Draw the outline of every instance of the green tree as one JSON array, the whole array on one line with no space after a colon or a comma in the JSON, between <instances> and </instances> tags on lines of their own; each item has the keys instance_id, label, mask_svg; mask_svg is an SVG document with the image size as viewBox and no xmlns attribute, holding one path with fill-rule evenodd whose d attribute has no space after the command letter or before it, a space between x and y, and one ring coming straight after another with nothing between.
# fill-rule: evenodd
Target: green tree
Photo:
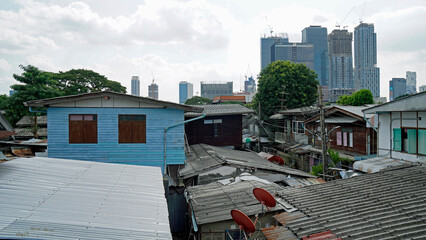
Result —
<instances>
[{"instance_id":1,"label":"green tree","mask_svg":"<svg viewBox=\"0 0 426 240\"><path fill-rule=\"evenodd\" d=\"M60 72L52 75L52 78L56 80L61 91L63 95L71 95L87 93L91 92L104 91L106 90L121 93L126 93L126 87L122 86L119 82L109 80L104 76L91 70L81 69L74 69L64 72Z\"/></svg>"},{"instance_id":2,"label":"green tree","mask_svg":"<svg viewBox=\"0 0 426 240\"><path fill-rule=\"evenodd\" d=\"M361 106L367 104L372 104L374 103L373 96L370 90L366 89L362 89L358 91L350 95L351 96L345 95L339 96L339 98L337 102L338 105L340 105Z\"/></svg>"},{"instance_id":3,"label":"green tree","mask_svg":"<svg viewBox=\"0 0 426 240\"><path fill-rule=\"evenodd\" d=\"M210 99L198 96L194 96L191 98L186 100L185 103L187 105L201 105L212 104L212 100L210 100Z\"/></svg>"},{"instance_id":4,"label":"green tree","mask_svg":"<svg viewBox=\"0 0 426 240\"><path fill-rule=\"evenodd\" d=\"M258 78L258 91L254 98L253 103L257 112L259 103L261 107L262 115L270 116L283 106L287 108L294 108L312 105L317 99L317 89L318 81L316 80L317 76L315 72L309 69L306 65L302 64L293 63L289 61L277 61L272 63L262 70ZM285 99L282 103L281 99Z\"/></svg>"},{"instance_id":5,"label":"green tree","mask_svg":"<svg viewBox=\"0 0 426 240\"><path fill-rule=\"evenodd\" d=\"M26 66L21 65L19 66L23 71L23 73L19 75L17 74L13 74L14 79L20 83L18 84L11 85L11 89L16 91L13 95L6 100L6 107L5 105L6 116L9 122L13 125L21 118L26 115L30 115L28 108L22 104L27 101L61 96L61 92L59 90L57 86L57 82L51 78L51 73L45 72L40 70L36 67L30 65Z\"/></svg>"}]
</instances>

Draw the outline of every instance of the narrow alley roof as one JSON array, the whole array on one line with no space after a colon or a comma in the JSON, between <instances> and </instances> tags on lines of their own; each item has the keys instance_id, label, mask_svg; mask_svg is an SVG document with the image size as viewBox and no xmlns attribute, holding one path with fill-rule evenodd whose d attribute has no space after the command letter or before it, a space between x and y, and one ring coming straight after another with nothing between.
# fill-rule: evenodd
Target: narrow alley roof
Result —
<instances>
[{"instance_id":1,"label":"narrow alley roof","mask_svg":"<svg viewBox=\"0 0 426 240\"><path fill-rule=\"evenodd\" d=\"M188 105L194 107L201 108L204 110L200 113L201 112L189 112L185 113L185 117L193 117L200 116L204 114L207 116L231 115L235 115L250 114L254 113L254 110L250 109L239 104L211 104L209 105Z\"/></svg>"}]
</instances>

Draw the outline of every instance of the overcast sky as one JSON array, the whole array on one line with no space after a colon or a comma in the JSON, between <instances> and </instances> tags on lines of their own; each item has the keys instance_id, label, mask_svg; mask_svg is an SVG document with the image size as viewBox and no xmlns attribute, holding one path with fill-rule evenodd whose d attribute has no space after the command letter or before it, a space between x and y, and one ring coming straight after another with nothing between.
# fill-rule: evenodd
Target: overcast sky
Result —
<instances>
[{"instance_id":1,"label":"overcast sky","mask_svg":"<svg viewBox=\"0 0 426 240\"><path fill-rule=\"evenodd\" d=\"M234 91L240 91L245 75L252 75L256 77L260 70L260 37L269 32L269 26L276 32L287 32L291 42L301 42L301 30L310 25L321 25L327 27L329 34L338 22L352 31L361 18L367 23L374 23L378 41L378 66L381 72L381 95L388 97L388 82L393 77L405 77L405 71L417 71L417 86L426 85L426 0L372 0L368 1L324 0L302 0L298 1L282 0L249 1L245 0L195 0L191 1L155 0L85 0L81 1L63 0L0 0L0 94L8 94L10 85L16 83L11 74L21 72L18 66L30 64L47 71L65 71L75 68L91 69L113 80L121 82L130 93L130 78L137 74L141 80L141 96L147 96L147 87L154 78L159 87L159 99L178 102L178 81L188 81L194 83L194 94L200 90L200 81L234 81Z\"/></svg>"}]
</instances>

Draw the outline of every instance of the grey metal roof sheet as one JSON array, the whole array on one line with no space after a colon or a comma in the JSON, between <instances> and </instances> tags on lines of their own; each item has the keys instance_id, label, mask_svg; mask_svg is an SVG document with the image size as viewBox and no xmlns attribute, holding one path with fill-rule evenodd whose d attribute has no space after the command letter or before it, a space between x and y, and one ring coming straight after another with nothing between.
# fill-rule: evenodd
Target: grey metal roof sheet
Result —
<instances>
[{"instance_id":1,"label":"grey metal roof sheet","mask_svg":"<svg viewBox=\"0 0 426 240\"><path fill-rule=\"evenodd\" d=\"M254 113L254 110L245 107L239 104L212 104L210 105L188 105L191 106L201 108L203 109L203 112L199 113L193 112L189 112L185 113L185 117L191 117L200 116L204 114L206 114L206 116L227 115L234 115L249 114Z\"/></svg>"},{"instance_id":2,"label":"grey metal roof sheet","mask_svg":"<svg viewBox=\"0 0 426 240\"><path fill-rule=\"evenodd\" d=\"M426 235L426 165L394 168L376 173L362 175L347 179L337 180L321 184L297 188L285 188L276 194L301 211L305 217L284 221L283 225L300 238L313 234L330 230L338 237L345 239L423 239Z\"/></svg>"},{"instance_id":3,"label":"grey metal roof sheet","mask_svg":"<svg viewBox=\"0 0 426 240\"><path fill-rule=\"evenodd\" d=\"M257 169L267 170L297 176L311 178L315 176L305 172L276 164L264 159L253 152L235 150L213 146L205 144L198 144L194 145L191 145L191 152L186 154L187 159L185 167L180 170L180 175L184 178L188 178L224 165L231 165Z\"/></svg>"},{"instance_id":4,"label":"grey metal roof sheet","mask_svg":"<svg viewBox=\"0 0 426 240\"><path fill-rule=\"evenodd\" d=\"M6 162L0 164L0 237L15 237L50 239L172 239L169 224L167 207L160 168L152 167L70 160L37 157L35 158L21 158Z\"/></svg>"},{"instance_id":5,"label":"grey metal roof sheet","mask_svg":"<svg viewBox=\"0 0 426 240\"><path fill-rule=\"evenodd\" d=\"M19 137L34 137L34 135L32 131L32 129L28 128L15 128L14 131L17 134L14 136ZM39 128L38 131L38 136L41 137L47 137L47 128Z\"/></svg>"},{"instance_id":6,"label":"grey metal roof sheet","mask_svg":"<svg viewBox=\"0 0 426 240\"><path fill-rule=\"evenodd\" d=\"M237 209L243 212L248 216L252 216L256 214L262 213L262 206L253 194L253 188L259 187L266 190L272 194L276 191L282 189L279 185L272 183L264 183L268 181L264 181L248 180L224 185L220 182L216 182L205 185L200 185L186 188L187 198L191 199L191 204L196 220L197 224L201 225L203 224L223 221L232 219L230 212L233 209ZM275 211L283 209L282 205L278 204L270 211Z\"/></svg>"},{"instance_id":7,"label":"grey metal roof sheet","mask_svg":"<svg viewBox=\"0 0 426 240\"><path fill-rule=\"evenodd\" d=\"M421 92L416 94L415 94L404 97L388 102L368 108L363 110L364 113L370 114L386 112L399 111L425 111L426 109L425 103L426 97L426 92Z\"/></svg>"}]
</instances>

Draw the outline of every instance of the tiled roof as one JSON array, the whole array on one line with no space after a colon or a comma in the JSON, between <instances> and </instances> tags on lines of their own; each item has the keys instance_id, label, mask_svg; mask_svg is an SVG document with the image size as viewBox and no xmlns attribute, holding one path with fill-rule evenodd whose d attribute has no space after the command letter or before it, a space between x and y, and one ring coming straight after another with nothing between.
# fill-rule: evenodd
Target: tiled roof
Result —
<instances>
[{"instance_id":1,"label":"tiled roof","mask_svg":"<svg viewBox=\"0 0 426 240\"><path fill-rule=\"evenodd\" d=\"M32 122L34 122L34 117L24 116L16 123L16 126L21 127L30 127L32 126ZM45 115L43 116L37 116L37 125L40 126L47 126L47 116Z\"/></svg>"},{"instance_id":2,"label":"tiled roof","mask_svg":"<svg viewBox=\"0 0 426 240\"><path fill-rule=\"evenodd\" d=\"M19 138L20 137L34 137L34 134L33 134L31 129L29 128L16 128L13 130L17 133L16 134L15 136ZM47 128L39 128L38 131L38 136L41 137L47 137Z\"/></svg>"},{"instance_id":3,"label":"tiled roof","mask_svg":"<svg viewBox=\"0 0 426 240\"><path fill-rule=\"evenodd\" d=\"M5 162L0 164L0 238L5 239L146 239L172 239L170 231L167 207L161 169L153 167L83 161L35 157L37 158L21 158Z\"/></svg>"},{"instance_id":4,"label":"tiled roof","mask_svg":"<svg viewBox=\"0 0 426 240\"><path fill-rule=\"evenodd\" d=\"M190 106L202 108L204 109L202 113L189 112L185 113L185 117L191 117L200 116L204 114L207 116L226 115L233 115L250 114L254 113L254 110L245 107L239 104L213 104L209 105L190 105Z\"/></svg>"},{"instance_id":5,"label":"tiled roof","mask_svg":"<svg viewBox=\"0 0 426 240\"><path fill-rule=\"evenodd\" d=\"M285 212L286 218L281 217L277 219L300 239L309 235L331 231L337 238L348 239L425 239L426 233L426 165L410 167L399 167L376 173L363 175L347 179L333 181L322 184L296 188L286 188L276 194L300 210L290 214L300 214L295 217L289 218L289 213Z\"/></svg>"},{"instance_id":6,"label":"tiled roof","mask_svg":"<svg viewBox=\"0 0 426 240\"><path fill-rule=\"evenodd\" d=\"M315 176L308 173L295 169L273 163L257 155L256 153L247 151L241 151L218 147L205 144L199 144L195 145L191 145L191 152L186 154L187 159L185 167L179 172L182 177L187 178L198 175L207 171L212 170L221 166L239 166L243 168L262 169L294 176L311 178Z\"/></svg>"}]
</instances>

